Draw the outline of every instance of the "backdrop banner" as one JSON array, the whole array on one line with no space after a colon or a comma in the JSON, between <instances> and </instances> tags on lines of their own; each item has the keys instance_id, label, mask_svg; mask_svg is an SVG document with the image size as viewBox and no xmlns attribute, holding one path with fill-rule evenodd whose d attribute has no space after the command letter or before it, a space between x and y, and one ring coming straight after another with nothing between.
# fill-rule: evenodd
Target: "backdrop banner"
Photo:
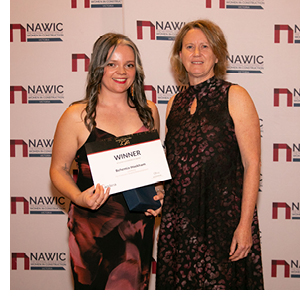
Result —
<instances>
[{"instance_id":1,"label":"backdrop banner","mask_svg":"<svg viewBox=\"0 0 300 300\"><path fill-rule=\"evenodd\" d=\"M300 156L300 54L300 0L175 0L122 0L26 0L10 0L10 7L10 289L15 290L72 290L73 286L69 257L67 220L69 201L52 186L49 175L53 138L57 122L64 111L71 103L84 97L87 72L91 56L93 43L101 35L108 32L124 33L134 41L140 50L146 76L145 87L147 98L155 103L159 110L161 125L160 138L164 142L166 106L170 98L184 88L175 81L170 68L170 53L176 34L185 23L197 19L209 19L220 26L226 37L229 49L227 80L242 86L248 91L256 106L260 120L262 143L262 164L258 206L261 235L264 279L266 290L298 290L300 286L300 252L299 237L300 225L299 178ZM150 289L155 289L156 243L154 244ZM160 219L156 219L156 236L159 229ZM71 172L76 177L76 165Z\"/></svg>"}]
</instances>

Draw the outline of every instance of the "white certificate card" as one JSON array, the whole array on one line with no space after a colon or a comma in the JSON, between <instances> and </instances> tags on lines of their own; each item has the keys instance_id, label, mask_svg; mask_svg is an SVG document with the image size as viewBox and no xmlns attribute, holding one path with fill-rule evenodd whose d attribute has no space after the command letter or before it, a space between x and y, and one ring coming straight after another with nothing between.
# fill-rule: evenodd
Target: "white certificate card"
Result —
<instances>
[{"instance_id":1,"label":"white certificate card","mask_svg":"<svg viewBox=\"0 0 300 300\"><path fill-rule=\"evenodd\" d=\"M143 132L130 135L112 138L86 144L85 146L94 184L99 184L106 188L110 187L110 194L116 193L143 186L171 179L170 173L163 148L160 140L157 131L152 131L148 132Z\"/></svg>"}]
</instances>

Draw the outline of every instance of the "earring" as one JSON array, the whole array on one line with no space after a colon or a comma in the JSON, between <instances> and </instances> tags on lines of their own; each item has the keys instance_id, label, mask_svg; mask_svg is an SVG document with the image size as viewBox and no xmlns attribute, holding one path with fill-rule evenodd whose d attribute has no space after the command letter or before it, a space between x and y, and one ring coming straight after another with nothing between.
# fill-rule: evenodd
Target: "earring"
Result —
<instances>
[{"instance_id":1,"label":"earring","mask_svg":"<svg viewBox=\"0 0 300 300\"><path fill-rule=\"evenodd\" d=\"M131 92L132 100L134 99L134 84L132 84L131 88Z\"/></svg>"}]
</instances>

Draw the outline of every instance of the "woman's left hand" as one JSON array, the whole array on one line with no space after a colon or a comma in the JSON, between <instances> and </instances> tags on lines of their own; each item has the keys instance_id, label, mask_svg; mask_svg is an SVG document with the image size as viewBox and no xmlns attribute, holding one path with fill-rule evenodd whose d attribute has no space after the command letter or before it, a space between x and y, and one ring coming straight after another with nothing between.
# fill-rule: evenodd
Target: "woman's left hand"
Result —
<instances>
[{"instance_id":1,"label":"woman's left hand","mask_svg":"<svg viewBox=\"0 0 300 300\"><path fill-rule=\"evenodd\" d=\"M160 201L161 202L161 206L160 208L156 210L148 209L145 213L146 216L154 216L154 217L158 216L161 212L163 203L164 195L164 191L160 189L157 190L157 195L156 195L152 198L156 201Z\"/></svg>"},{"instance_id":2,"label":"woman's left hand","mask_svg":"<svg viewBox=\"0 0 300 300\"><path fill-rule=\"evenodd\" d=\"M251 248L252 244L252 239L251 226L244 227L240 225L235 230L230 249L229 257L230 261L236 261L246 257L248 254Z\"/></svg>"}]
</instances>

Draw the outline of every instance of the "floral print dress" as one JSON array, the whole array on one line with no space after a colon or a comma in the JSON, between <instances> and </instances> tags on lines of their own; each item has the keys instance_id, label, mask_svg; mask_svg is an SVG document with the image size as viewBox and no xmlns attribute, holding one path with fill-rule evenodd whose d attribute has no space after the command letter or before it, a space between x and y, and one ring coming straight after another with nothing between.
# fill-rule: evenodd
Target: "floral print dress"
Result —
<instances>
[{"instance_id":1,"label":"floral print dress","mask_svg":"<svg viewBox=\"0 0 300 300\"><path fill-rule=\"evenodd\" d=\"M152 260L152 251L154 231L154 217L146 217L144 213L130 212L124 198L123 193L118 193L110 196L106 202L97 210L91 210L83 208L71 203L69 213L68 227L70 231L69 236L69 244L72 270L74 279L74 289L90 289L95 290L99 289L116 290L140 290L148 288L150 273L150 267ZM93 185L94 185L84 145L77 152L75 160L78 166L78 172L77 185L82 192ZM114 137L113 135L98 128L94 128L87 139L86 143L92 142ZM146 131L147 129L143 126L138 132Z\"/></svg>"}]
</instances>

